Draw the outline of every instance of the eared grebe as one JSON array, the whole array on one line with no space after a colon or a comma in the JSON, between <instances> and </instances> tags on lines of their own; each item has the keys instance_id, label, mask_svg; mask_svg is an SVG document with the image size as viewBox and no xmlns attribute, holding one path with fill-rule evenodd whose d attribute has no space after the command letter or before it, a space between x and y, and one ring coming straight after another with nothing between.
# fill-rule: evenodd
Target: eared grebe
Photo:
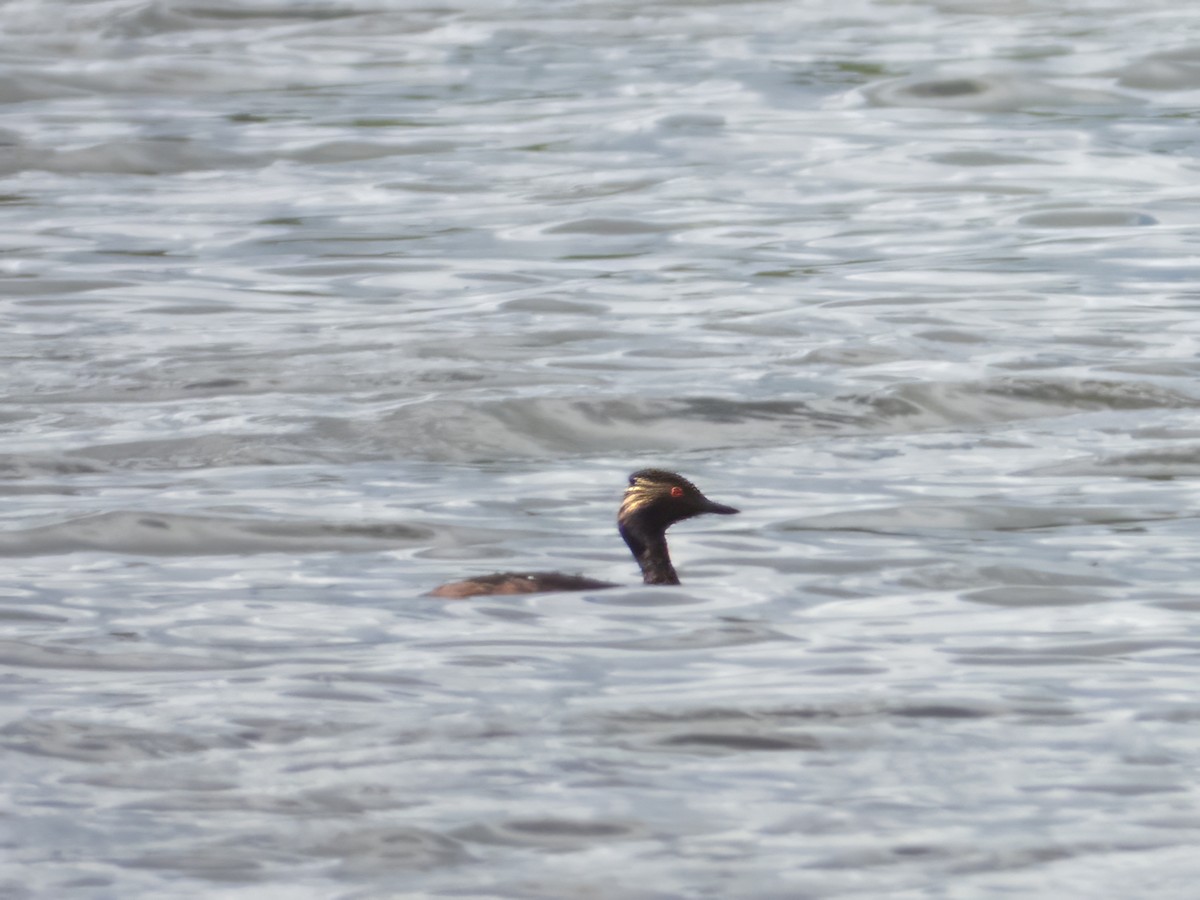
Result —
<instances>
[{"instance_id":1,"label":"eared grebe","mask_svg":"<svg viewBox=\"0 0 1200 900\"><path fill-rule=\"evenodd\" d=\"M673 523L707 513L726 515L736 514L740 510L708 500L690 481L677 474L657 469L644 469L631 474L617 517L619 531L642 570L644 583L654 585L676 585L680 583L669 556L665 533ZM535 573L499 573L446 584L431 591L430 596L456 599L484 595L586 590L615 587L615 584L584 577L550 572Z\"/></svg>"}]
</instances>

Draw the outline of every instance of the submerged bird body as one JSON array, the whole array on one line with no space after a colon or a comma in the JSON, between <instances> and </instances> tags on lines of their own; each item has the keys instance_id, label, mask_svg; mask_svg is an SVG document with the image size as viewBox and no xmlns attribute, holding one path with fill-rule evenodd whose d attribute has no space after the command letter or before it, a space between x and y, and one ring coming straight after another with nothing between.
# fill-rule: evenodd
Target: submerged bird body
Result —
<instances>
[{"instance_id":1,"label":"submerged bird body","mask_svg":"<svg viewBox=\"0 0 1200 900\"><path fill-rule=\"evenodd\" d=\"M666 530L676 522L707 513L726 515L736 514L739 510L709 500L690 481L675 473L654 469L645 469L631 474L618 514L618 529L642 571L644 583L654 585L678 585L680 581L670 559L665 536ZM446 584L431 591L430 596L456 599L485 595L587 590L614 587L612 583L562 573L540 572L536 573L499 573Z\"/></svg>"}]
</instances>

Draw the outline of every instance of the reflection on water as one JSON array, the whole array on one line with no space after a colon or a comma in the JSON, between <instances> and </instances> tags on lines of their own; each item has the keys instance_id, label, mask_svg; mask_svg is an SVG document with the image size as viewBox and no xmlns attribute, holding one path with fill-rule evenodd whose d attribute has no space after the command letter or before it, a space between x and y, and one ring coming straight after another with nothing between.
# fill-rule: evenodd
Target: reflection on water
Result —
<instances>
[{"instance_id":1,"label":"reflection on water","mask_svg":"<svg viewBox=\"0 0 1200 900\"><path fill-rule=\"evenodd\" d=\"M0 623L6 778L0 810L14 824L0 868L0 894L7 896L698 896L1192 896L1196 877L1196 527L1197 365L1194 129L1200 15L1176 4L1042 10L1016 3L644 4L404 5L13 0L0 23L0 112L4 369ZM678 469L743 510L736 522L687 521L671 532L683 588L645 588L612 520L627 473L648 464ZM446 580L504 569L578 572L628 588L444 602L422 595Z\"/></svg>"}]
</instances>

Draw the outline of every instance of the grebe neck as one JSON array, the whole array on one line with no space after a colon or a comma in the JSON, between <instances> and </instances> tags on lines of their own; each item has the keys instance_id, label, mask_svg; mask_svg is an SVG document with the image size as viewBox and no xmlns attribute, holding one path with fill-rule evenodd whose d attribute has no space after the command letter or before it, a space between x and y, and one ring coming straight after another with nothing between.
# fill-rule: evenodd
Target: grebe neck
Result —
<instances>
[{"instance_id":1,"label":"grebe neck","mask_svg":"<svg viewBox=\"0 0 1200 900\"><path fill-rule=\"evenodd\" d=\"M680 581L670 559L665 533L646 535L639 534L622 523L619 527L620 533L641 568L644 583L648 585L679 585Z\"/></svg>"}]
</instances>

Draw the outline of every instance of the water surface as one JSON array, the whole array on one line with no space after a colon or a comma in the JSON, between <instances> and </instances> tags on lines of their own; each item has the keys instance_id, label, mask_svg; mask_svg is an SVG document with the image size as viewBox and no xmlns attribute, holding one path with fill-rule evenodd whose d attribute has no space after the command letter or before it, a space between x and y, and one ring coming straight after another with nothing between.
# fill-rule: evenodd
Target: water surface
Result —
<instances>
[{"instance_id":1,"label":"water surface","mask_svg":"<svg viewBox=\"0 0 1200 900\"><path fill-rule=\"evenodd\" d=\"M1200 465L1196 110L1200 105L1200 14L1173 3L868 2L816 3L455 3L13 0L0 21L2 406L0 635L5 897L379 897L1191 897L1200 868L1197 519ZM644 589L612 522L626 474L647 464L679 469L742 516L689 521L671 532L682 588ZM422 595L441 581L507 568L578 571L630 586L594 593L441 602Z\"/></svg>"}]
</instances>

